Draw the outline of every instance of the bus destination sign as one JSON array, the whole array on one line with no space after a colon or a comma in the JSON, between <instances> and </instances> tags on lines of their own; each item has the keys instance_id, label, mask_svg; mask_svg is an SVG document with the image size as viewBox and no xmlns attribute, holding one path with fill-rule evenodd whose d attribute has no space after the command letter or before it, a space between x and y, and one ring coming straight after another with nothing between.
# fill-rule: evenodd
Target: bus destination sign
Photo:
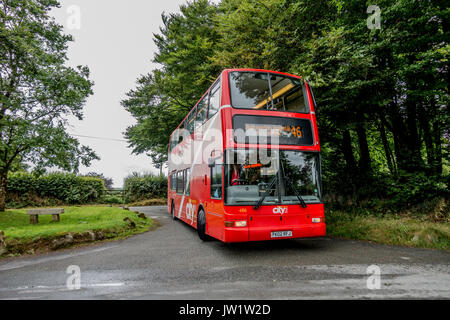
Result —
<instances>
[{"instance_id":1,"label":"bus destination sign","mask_svg":"<svg viewBox=\"0 0 450 320\"><path fill-rule=\"evenodd\" d=\"M274 144L277 137L279 145L313 145L313 138L311 122L307 119L263 116L245 115L235 115L233 119L234 138L237 143L245 143Z\"/></svg>"}]
</instances>

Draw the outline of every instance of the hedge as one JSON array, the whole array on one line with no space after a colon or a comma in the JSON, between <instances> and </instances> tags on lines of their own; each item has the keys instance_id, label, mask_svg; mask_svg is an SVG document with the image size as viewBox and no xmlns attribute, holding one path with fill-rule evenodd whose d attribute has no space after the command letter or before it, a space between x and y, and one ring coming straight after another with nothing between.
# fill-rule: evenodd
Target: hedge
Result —
<instances>
[{"instance_id":1,"label":"hedge","mask_svg":"<svg viewBox=\"0 0 450 320\"><path fill-rule=\"evenodd\" d=\"M82 204L98 202L106 191L104 183L102 179L94 177L83 177L67 173L53 173L40 176L24 172L8 174L7 199L8 207L15 207L27 205L38 205L65 204Z\"/></svg>"},{"instance_id":2,"label":"hedge","mask_svg":"<svg viewBox=\"0 0 450 320\"><path fill-rule=\"evenodd\" d=\"M161 198L165 198L167 195L167 185L168 181L166 177L162 176L156 176L152 174L145 174L141 175L137 174L133 174L125 179L123 192L124 196L126 202L134 202L143 200L148 199Z\"/></svg>"}]
</instances>

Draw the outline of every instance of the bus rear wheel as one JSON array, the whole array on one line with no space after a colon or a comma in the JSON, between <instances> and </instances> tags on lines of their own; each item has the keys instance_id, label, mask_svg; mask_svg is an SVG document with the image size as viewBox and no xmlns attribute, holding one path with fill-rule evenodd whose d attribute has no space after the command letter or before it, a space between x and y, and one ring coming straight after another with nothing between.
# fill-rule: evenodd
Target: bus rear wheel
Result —
<instances>
[{"instance_id":1,"label":"bus rear wheel","mask_svg":"<svg viewBox=\"0 0 450 320\"><path fill-rule=\"evenodd\" d=\"M203 209L200 209L197 216L197 231L199 238L203 241L207 241L211 238L206 234L206 218L205 213Z\"/></svg>"}]
</instances>

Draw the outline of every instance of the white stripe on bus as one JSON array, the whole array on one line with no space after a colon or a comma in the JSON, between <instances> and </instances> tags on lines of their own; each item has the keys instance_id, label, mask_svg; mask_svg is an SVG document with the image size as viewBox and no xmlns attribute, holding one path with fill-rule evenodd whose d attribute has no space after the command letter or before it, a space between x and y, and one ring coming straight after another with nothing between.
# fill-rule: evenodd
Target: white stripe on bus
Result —
<instances>
[{"instance_id":1,"label":"white stripe on bus","mask_svg":"<svg viewBox=\"0 0 450 320\"><path fill-rule=\"evenodd\" d=\"M215 120L214 117L208 120L211 120L206 130L202 132L202 139L200 147L197 151L194 157L194 160L190 168L190 177L192 174L194 165L196 162L200 153L203 150L204 138L206 134L210 129ZM178 218L182 217L181 216L181 212L186 194L186 190L184 190L182 198L180 208L179 206ZM195 145L195 130L194 133L194 144L192 145ZM219 114L220 108L216 114L217 115ZM184 189L186 189L186 185L185 184ZM192 218L192 223L190 224L193 224L193 220Z\"/></svg>"}]
</instances>

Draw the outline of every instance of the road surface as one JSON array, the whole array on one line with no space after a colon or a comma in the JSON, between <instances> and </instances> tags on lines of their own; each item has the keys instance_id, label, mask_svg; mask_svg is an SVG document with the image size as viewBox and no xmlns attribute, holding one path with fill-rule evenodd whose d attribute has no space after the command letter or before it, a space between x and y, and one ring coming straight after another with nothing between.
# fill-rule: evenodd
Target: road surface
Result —
<instances>
[{"instance_id":1,"label":"road surface","mask_svg":"<svg viewBox=\"0 0 450 320\"><path fill-rule=\"evenodd\" d=\"M337 240L328 238L312 240L289 240L235 244L225 244L218 241L201 242L194 229L179 221L173 221L163 206L133 208L159 221L162 225L155 230L121 241L97 244L92 246L61 251L43 255L0 260L0 299L329 299L406 298L450 298L450 253L441 251L387 246L358 241ZM80 290L69 290L66 284L69 275L66 270L70 266L78 266L80 270ZM367 289L368 277L372 275L370 284L377 286L376 275L367 272L367 268L375 264L380 270L380 289Z\"/></svg>"}]
</instances>

